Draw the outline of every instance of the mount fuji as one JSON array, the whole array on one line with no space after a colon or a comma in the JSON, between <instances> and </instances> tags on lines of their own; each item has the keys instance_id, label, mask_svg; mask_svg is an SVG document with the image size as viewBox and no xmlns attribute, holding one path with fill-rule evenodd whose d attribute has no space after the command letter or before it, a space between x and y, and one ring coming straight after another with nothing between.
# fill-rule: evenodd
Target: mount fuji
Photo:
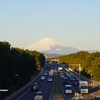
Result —
<instances>
[{"instance_id":1,"label":"mount fuji","mask_svg":"<svg viewBox=\"0 0 100 100\"><path fill-rule=\"evenodd\" d=\"M67 46L59 42L54 39L46 37L47 38L44 38L26 47L23 49L34 50L39 51L39 52L50 55L51 54L65 55L78 52L79 50L75 48L71 47L67 47Z\"/></svg>"}]
</instances>

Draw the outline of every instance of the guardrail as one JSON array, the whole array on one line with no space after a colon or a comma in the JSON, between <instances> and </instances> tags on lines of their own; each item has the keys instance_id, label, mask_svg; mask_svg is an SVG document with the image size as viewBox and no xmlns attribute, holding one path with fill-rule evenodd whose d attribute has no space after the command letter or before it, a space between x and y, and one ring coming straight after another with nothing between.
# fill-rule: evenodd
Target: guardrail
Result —
<instances>
[{"instance_id":1,"label":"guardrail","mask_svg":"<svg viewBox=\"0 0 100 100\"><path fill-rule=\"evenodd\" d=\"M37 80L43 73L43 71L41 71L35 78L26 85L19 90L14 93L13 94L8 96L9 97L2 99L5 100L13 100L22 93L31 86L33 82Z\"/></svg>"},{"instance_id":2,"label":"guardrail","mask_svg":"<svg viewBox=\"0 0 100 100\"><path fill-rule=\"evenodd\" d=\"M88 81L89 85L95 87L100 87L100 82L98 81L92 80L80 74L80 78L84 80ZM73 72L75 75L79 76L79 73L70 68L68 68L68 70Z\"/></svg>"},{"instance_id":3,"label":"guardrail","mask_svg":"<svg viewBox=\"0 0 100 100\"><path fill-rule=\"evenodd\" d=\"M90 83L88 84L91 84L91 80L81 74L80 73L80 78L84 80L86 80ZM79 76L79 73L75 71L70 68L67 68L75 74L75 75Z\"/></svg>"}]
</instances>

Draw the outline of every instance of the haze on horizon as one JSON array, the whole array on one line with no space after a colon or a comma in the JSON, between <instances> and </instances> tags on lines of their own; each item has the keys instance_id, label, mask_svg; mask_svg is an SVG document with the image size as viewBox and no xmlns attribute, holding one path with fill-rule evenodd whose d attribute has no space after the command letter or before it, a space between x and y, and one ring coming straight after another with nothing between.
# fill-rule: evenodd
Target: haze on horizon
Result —
<instances>
[{"instance_id":1,"label":"haze on horizon","mask_svg":"<svg viewBox=\"0 0 100 100\"><path fill-rule=\"evenodd\" d=\"M45 0L36 0L38 1L32 0L4 0L0 1L0 41L6 41L10 43L12 45L10 46L16 47L23 48L45 37L50 37L55 39L65 44L66 44L66 46L74 47L81 50L100 50L99 43L100 45L100 27L99 29L100 23L100 0L52 0L49 1Z\"/></svg>"}]
</instances>

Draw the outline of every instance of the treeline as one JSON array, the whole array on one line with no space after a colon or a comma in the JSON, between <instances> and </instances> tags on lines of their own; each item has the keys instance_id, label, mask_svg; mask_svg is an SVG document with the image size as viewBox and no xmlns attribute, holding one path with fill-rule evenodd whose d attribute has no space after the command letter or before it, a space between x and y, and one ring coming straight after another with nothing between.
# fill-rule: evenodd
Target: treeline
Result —
<instances>
[{"instance_id":1,"label":"treeline","mask_svg":"<svg viewBox=\"0 0 100 100\"><path fill-rule=\"evenodd\" d=\"M24 49L15 48L11 47L11 45L7 42L0 42L0 89L4 89L5 88L9 90L7 93L9 93L16 90L17 89L18 89L30 81L32 76L36 74L41 70L45 63L45 59L44 55L36 51L22 50ZM4 93L2 94L7 94L5 93ZM1 91L0 94L2 93Z\"/></svg>"},{"instance_id":2,"label":"treeline","mask_svg":"<svg viewBox=\"0 0 100 100\"><path fill-rule=\"evenodd\" d=\"M82 68L82 72L81 73L88 76L89 77L91 77L95 79L98 78L96 79L100 79L100 52L89 53L85 51L81 51L79 52L63 56L58 57L57 59L59 59L61 63L64 63L69 65L70 64L74 64L70 66L72 68L76 70L77 72L79 70L79 66L74 65L76 64L80 64Z\"/></svg>"}]
</instances>

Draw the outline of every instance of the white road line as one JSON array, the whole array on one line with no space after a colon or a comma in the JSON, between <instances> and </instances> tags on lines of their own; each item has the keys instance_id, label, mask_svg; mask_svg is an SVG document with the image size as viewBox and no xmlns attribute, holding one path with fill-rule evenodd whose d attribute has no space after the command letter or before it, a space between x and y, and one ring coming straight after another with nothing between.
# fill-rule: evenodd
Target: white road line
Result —
<instances>
[{"instance_id":1,"label":"white road line","mask_svg":"<svg viewBox=\"0 0 100 100\"><path fill-rule=\"evenodd\" d=\"M24 95L28 93L31 88L28 89L28 90L22 93L19 97L20 98L15 99L18 100L24 96ZM37 83L40 79L40 78L36 81Z\"/></svg>"},{"instance_id":2,"label":"white road line","mask_svg":"<svg viewBox=\"0 0 100 100\"><path fill-rule=\"evenodd\" d=\"M53 81L54 82L53 85L53 87L49 100L51 100L54 92L55 80L55 75Z\"/></svg>"},{"instance_id":3,"label":"white road line","mask_svg":"<svg viewBox=\"0 0 100 100\"><path fill-rule=\"evenodd\" d=\"M95 96L95 95L91 93L89 94L92 95L94 98Z\"/></svg>"},{"instance_id":4,"label":"white road line","mask_svg":"<svg viewBox=\"0 0 100 100\"><path fill-rule=\"evenodd\" d=\"M18 99L15 100L18 100L24 96L30 89L30 87L28 90L21 95L20 96Z\"/></svg>"}]
</instances>

